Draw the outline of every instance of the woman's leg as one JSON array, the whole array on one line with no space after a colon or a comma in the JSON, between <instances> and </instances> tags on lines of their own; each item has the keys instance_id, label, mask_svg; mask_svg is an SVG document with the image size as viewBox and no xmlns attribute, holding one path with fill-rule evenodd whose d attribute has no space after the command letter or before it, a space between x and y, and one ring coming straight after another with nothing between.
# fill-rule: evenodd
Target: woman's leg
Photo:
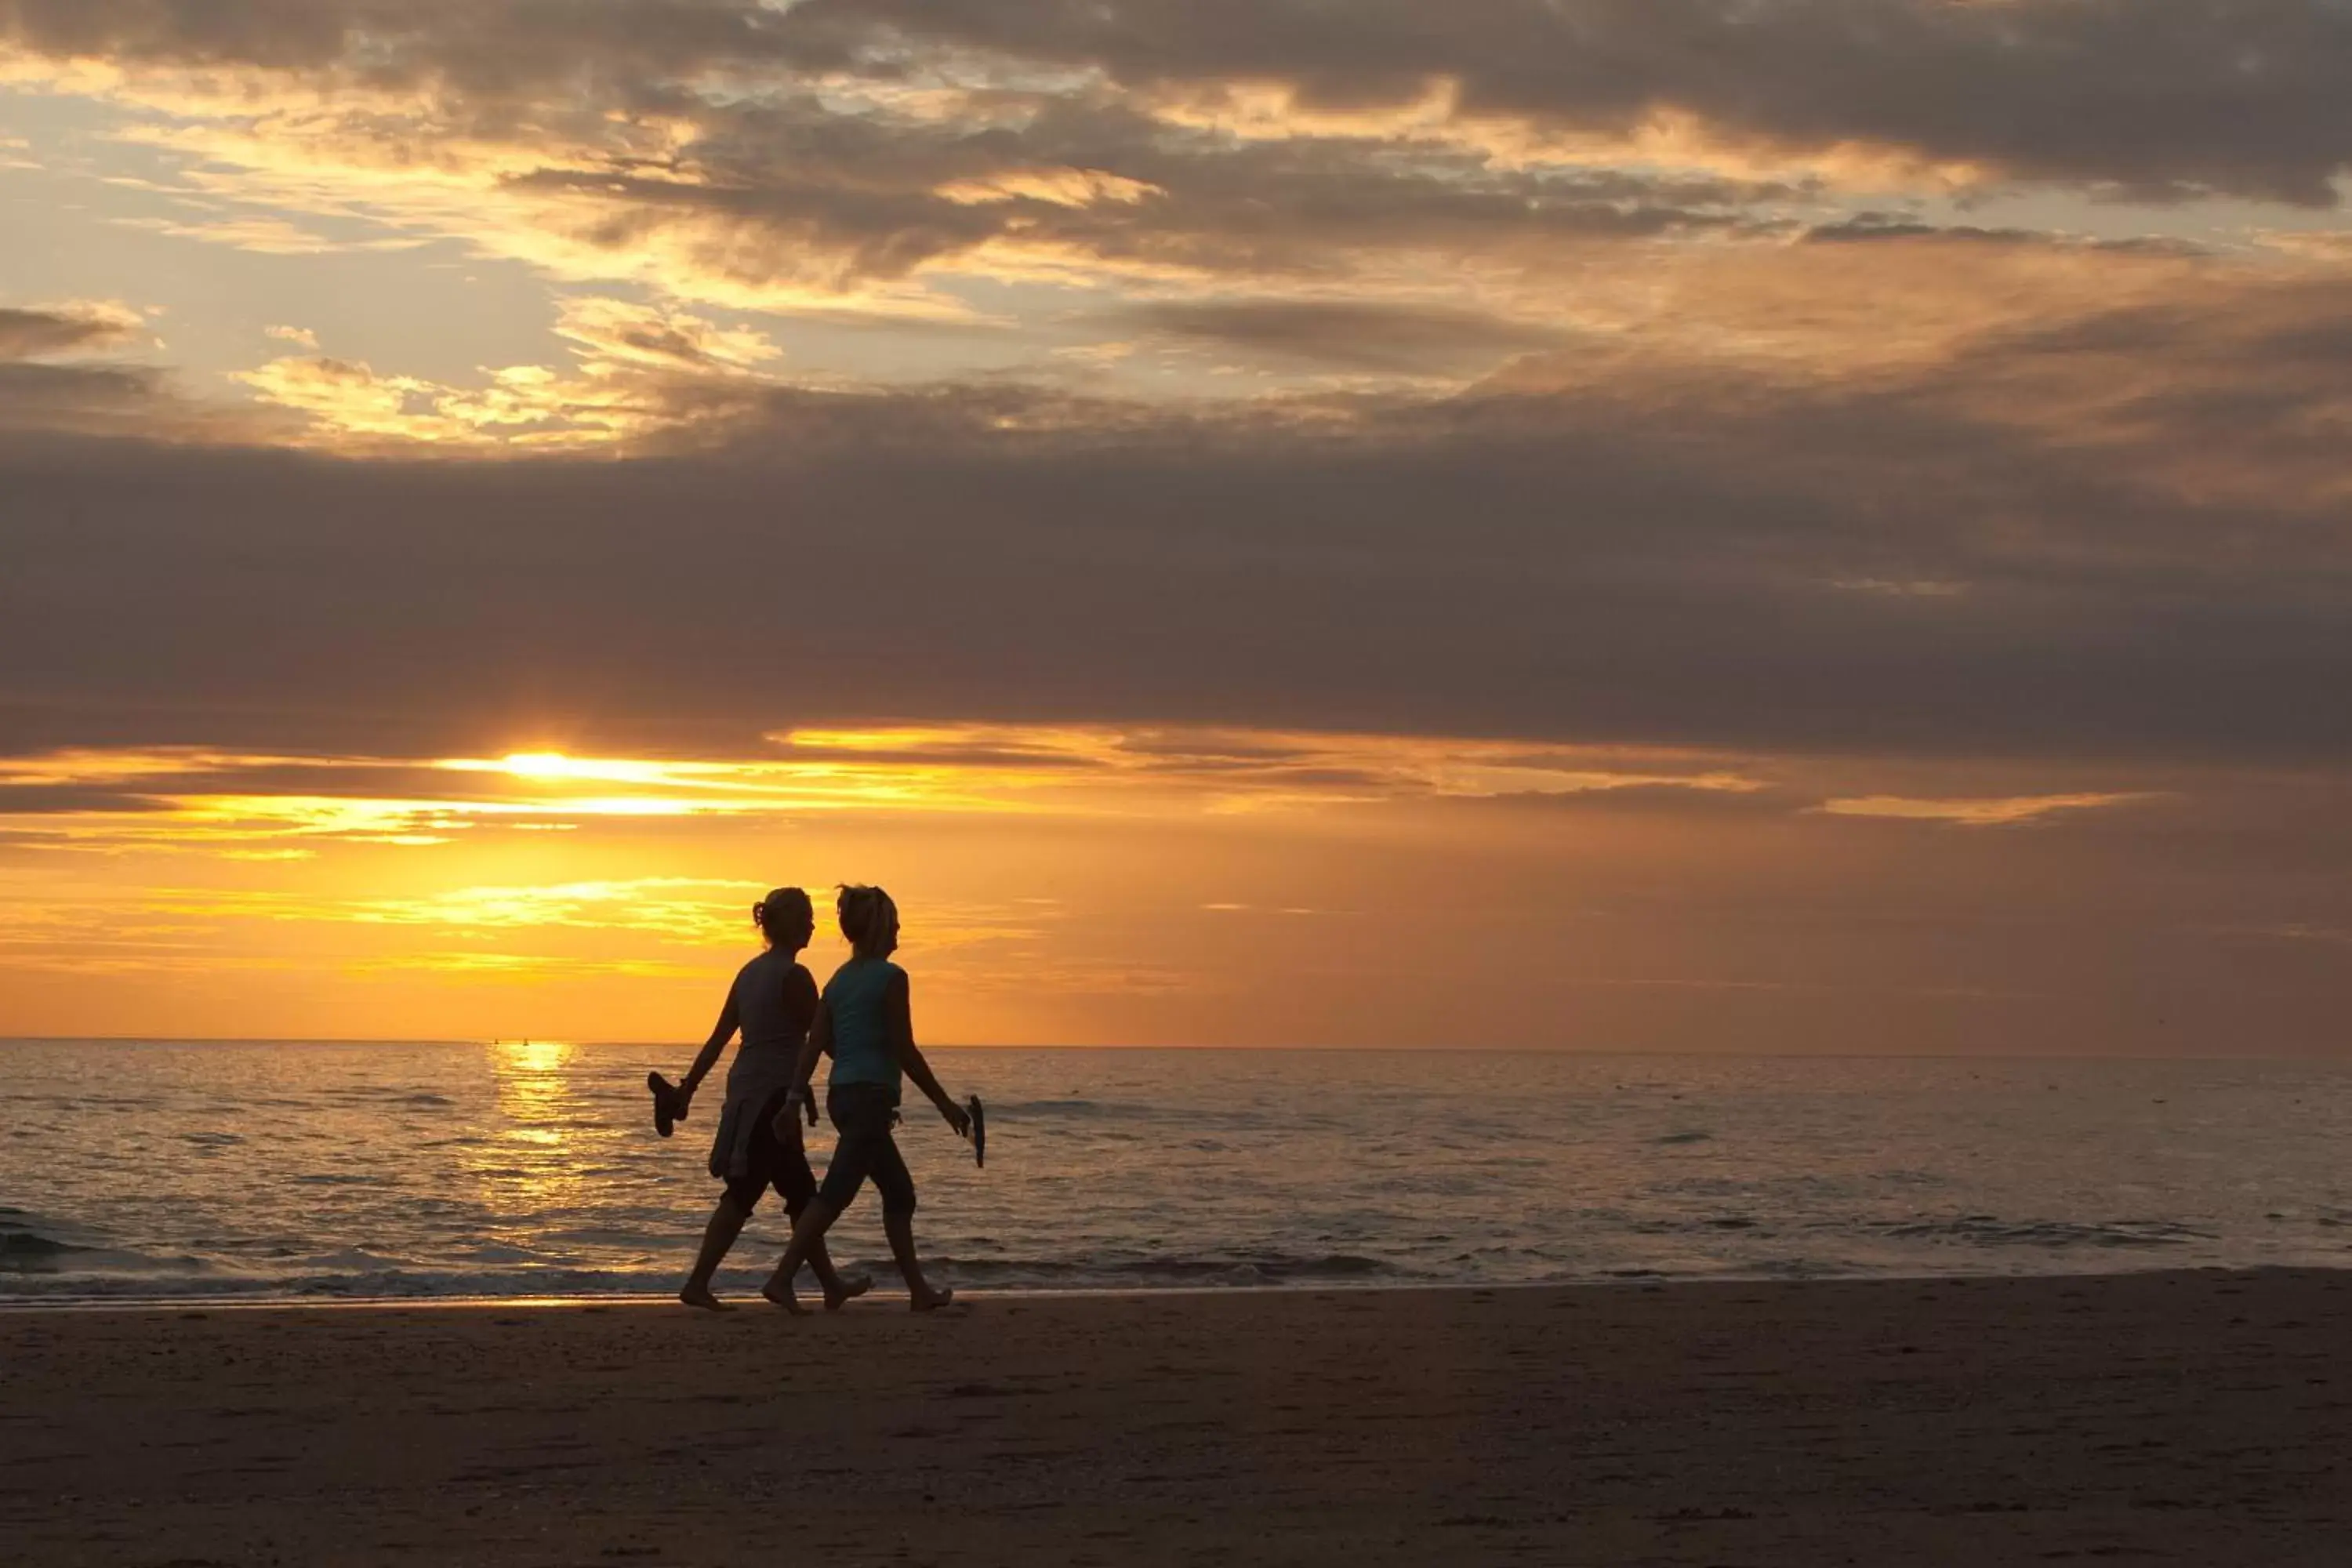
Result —
<instances>
[{"instance_id":1,"label":"woman's leg","mask_svg":"<svg viewBox=\"0 0 2352 1568\"><path fill-rule=\"evenodd\" d=\"M824 1296L826 1311L838 1310L846 1301L866 1294L873 1287L869 1275L844 1276L836 1270L822 1236L812 1239L808 1252L809 1267L818 1279Z\"/></svg>"},{"instance_id":2,"label":"woman's leg","mask_svg":"<svg viewBox=\"0 0 2352 1568\"><path fill-rule=\"evenodd\" d=\"M833 1224L852 1202L875 1163L878 1140L887 1143L889 1110L887 1102L868 1095L838 1090L828 1096L828 1109L838 1135L823 1184L796 1221L790 1244L761 1293L772 1302L793 1313L804 1312L792 1289L801 1263L812 1259Z\"/></svg>"},{"instance_id":3,"label":"woman's leg","mask_svg":"<svg viewBox=\"0 0 2352 1568\"><path fill-rule=\"evenodd\" d=\"M728 1310L712 1292L709 1285L716 1270L740 1234L751 1213L750 1206L740 1203L731 1185L720 1198L709 1223L692 1271L679 1292L679 1300L688 1305L713 1310Z\"/></svg>"},{"instance_id":4,"label":"woman's leg","mask_svg":"<svg viewBox=\"0 0 2352 1568\"><path fill-rule=\"evenodd\" d=\"M892 1137L885 1134L873 1160L872 1179L883 1204L885 1228L895 1260L908 1287L911 1309L920 1313L946 1304L952 1297L952 1291L935 1289L926 1281L913 1239L911 1223L917 1202L912 1178Z\"/></svg>"},{"instance_id":5,"label":"woman's leg","mask_svg":"<svg viewBox=\"0 0 2352 1568\"><path fill-rule=\"evenodd\" d=\"M774 1272L761 1289L761 1294L772 1303L798 1316L806 1312L793 1290L793 1282L802 1264L823 1248L823 1238L841 1212L841 1207L822 1194L811 1203L795 1224L793 1236Z\"/></svg>"},{"instance_id":6,"label":"woman's leg","mask_svg":"<svg viewBox=\"0 0 2352 1568\"><path fill-rule=\"evenodd\" d=\"M816 1199L820 1189L800 1142L795 1140L780 1147L776 1158L774 1185L783 1200L796 1233L806 1210ZM847 1301L871 1289L871 1279L862 1275L847 1279L838 1273L820 1234L808 1240L806 1260L823 1289L826 1310L836 1310Z\"/></svg>"},{"instance_id":7,"label":"woman's leg","mask_svg":"<svg viewBox=\"0 0 2352 1568\"><path fill-rule=\"evenodd\" d=\"M930 1310L947 1304L953 1297L952 1289L933 1289L923 1275L913 1240L911 1226L912 1212L908 1211L885 1212L885 1228L894 1257L908 1287L911 1310L919 1312Z\"/></svg>"}]
</instances>

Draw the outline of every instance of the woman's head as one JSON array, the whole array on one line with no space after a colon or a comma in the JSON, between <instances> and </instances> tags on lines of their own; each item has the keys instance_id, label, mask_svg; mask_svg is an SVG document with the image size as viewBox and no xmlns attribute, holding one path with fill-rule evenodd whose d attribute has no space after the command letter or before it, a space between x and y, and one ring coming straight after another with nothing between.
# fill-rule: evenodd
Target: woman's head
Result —
<instances>
[{"instance_id":1,"label":"woman's head","mask_svg":"<svg viewBox=\"0 0 2352 1568\"><path fill-rule=\"evenodd\" d=\"M813 907L806 892L799 888L781 888L772 890L761 902L752 907L752 919L770 946L795 952L806 946L814 932Z\"/></svg>"},{"instance_id":2,"label":"woman's head","mask_svg":"<svg viewBox=\"0 0 2352 1568\"><path fill-rule=\"evenodd\" d=\"M836 909L842 932L859 957L887 957L897 948L899 921L894 900L879 887L845 885L840 888Z\"/></svg>"}]
</instances>

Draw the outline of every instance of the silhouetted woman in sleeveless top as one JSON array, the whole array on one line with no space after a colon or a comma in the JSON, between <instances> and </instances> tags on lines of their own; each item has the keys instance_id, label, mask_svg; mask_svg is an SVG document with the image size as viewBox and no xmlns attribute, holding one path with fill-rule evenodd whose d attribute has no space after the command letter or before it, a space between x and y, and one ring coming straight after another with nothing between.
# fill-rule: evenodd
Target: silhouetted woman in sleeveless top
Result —
<instances>
[{"instance_id":1,"label":"silhouetted woman in sleeveless top","mask_svg":"<svg viewBox=\"0 0 2352 1568\"><path fill-rule=\"evenodd\" d=\"M839 1136L823 1186L795 1224L792 1241L762 1293L782 1308L803 1311L791 1286L801 1262L818 1258L825 1233L870 1177L881 1196L884 1227L915 1311L927 1311L948 1303L953 1292L932 1288L923 1276L910 1229L917 1194L894 1138L903 1079L912 1079L960 1136L970 1129L969 1115L940 1087L913 1038L909 989L906 973L890 959L898 945L899 921L894 901L879 888L844 887L837 906L841 926L855 952L826 985L802 1056L798 1079L777 1121L778 1136L800 1137L798 1112L819 1057L830 1050L833 1059L826 1106Z\"/></svg>"}]
</instances>

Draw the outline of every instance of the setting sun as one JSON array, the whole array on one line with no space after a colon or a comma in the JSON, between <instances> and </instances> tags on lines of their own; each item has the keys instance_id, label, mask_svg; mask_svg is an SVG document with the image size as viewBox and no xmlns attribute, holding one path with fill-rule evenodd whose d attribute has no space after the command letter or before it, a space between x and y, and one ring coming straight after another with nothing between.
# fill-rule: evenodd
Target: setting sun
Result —
<instances>
[{"instance_id":1,"label":"setting sun","mask_svg":"<svg viewBox=\"0 0 2352 1568\"><path fill-rule=\"evenodd\" d=\"M508 755L501 763L507 772L518 777L553 779L585 777L611 780L626 777L626 773L615 773L611 763L580 763L557 752L519 752ZM464 765L451 763L452 767Z\"/></svg>"}]
</instances>

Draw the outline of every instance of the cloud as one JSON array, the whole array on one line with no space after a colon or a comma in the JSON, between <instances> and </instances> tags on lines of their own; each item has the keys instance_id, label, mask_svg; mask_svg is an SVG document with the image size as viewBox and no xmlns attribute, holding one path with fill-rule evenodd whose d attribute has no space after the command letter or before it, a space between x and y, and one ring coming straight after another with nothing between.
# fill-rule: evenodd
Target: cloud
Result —
<instances>
[{"instance_id":1,"label":"cloud","mask_svg":"<svg viewBox=\"0 0 2352 1568\"><path fill-rule=\"evenodd\" d=\"M781 357L781 352L765 334L748 329L727 329L690 314L667 312L608 298L572 298L560 304L556 335L571 342L590 366L624 364L646 369L724 374L756 371Z\"/></svg>"},{"instance_id":2,"label":"cloud","mask_svg":"<svg viewBox=\"0 0 2352 1568\"><path fill-rule=\"evenodd\" d=\"M161 381L154 372L140 367L84 366L0 362L0 423L23 431L53 430L145 435L154 428Z\"/></svg>"},{"instance_id":3,"label":"cloud","mask_svg":"<svg viewBox=\"0 0 2352 1568\"><path fill-rule=\"evenodd\" d=\"M321 5L293 27L273 9L231 3L198 13L103 3L70 16L41 0L5 0L0 32L17 41L23 78L151 110L117 133L179 161L177 184L211 207L248 203L255 216L131 219L167 231L288 254L452 236L575 283L629 281L728 307L951 321L971 315L949 289L960 279L1163 284L1276 275L1315 280L1400 270L1441 284L1444 256L1486 249L1506 271L1576 245L1717 230L1742 221L1741 206L1792 195L1786 185L1580 166L1509 167L1478 148L1407 147L1347 132L1275 142L1171 121L1148 105L1016 70L1011 82L960 80L950 60L834 70L802 61L792 16L745 4L648 8ZM383 225L385 238L326 240L307 218Z\"/></svg>"},{"instance_id":4,"label":"cloud","mask_svg":"<svg viewBox=\"0 0 2352 1568\"><path fill-rule=\"evenodd\" d=\"M0 583L0 738L17 747L133 739L441 752L506 746L520 732L722 753L766 730L888 714L1051 724L1140 721L1716 748L2340 763L2346 566L2348 285L2337 249L2263 242L2247 254L1928 222L1920 202L1855 205L1824 169L1845 157L2168 195L2204 185L2303 202L2339 161L2335 12L2189 0L2158 16L2106 0L1983 5L1701 3L1358 6L1345 28L1286 5L762 6L0 0L8 74L141 107L137 145L215 201L467 241L563 279L629 279L564 304L548 363L496 363L474 377L310 346L242 372L252 410L194 409L160 371L70 359L73 343L0 364L0 465L13 572ZM922 384L897 360L854 384L692 298L988 324L1007 342L1003 373Z\"/></svg>"},{"instance_id":5,"label":"cloud","mask_svg":"<svg viewBox=\"0 0 2352 1568\"><path fill-rule=\"evenodd\" d=\"M1122 328L1187 343L1241 352L1253 358L1293 361L1317 367L1411 374L1489 367L1507 357L1559 343L1564 333L1540 323L1521 323L1471 310L1293 298L1289 300L1175 301L1137 306L1121 317Z\"/></svg>"},{"instance_id":6,"label":"cloud","mask_svg":"<svg viewBox=\"0 0 2352 1568\"><path fill-rule=\"evenodd\" d=\"M793 79L752 98L711 96L687 83L658 117L553 100L498 108L442 93L422 101L362 82L337 93L263 86L215 99L122 86L111 90L178 120L122 133L190 164L181 179L207 204L247 203L271 209L247 223L211 218L190 232L291 250L330 246L284 214L386 225L394 237L334 246L408 245L420 236L455 236L484 254L522 260L568 282L633 281L686 299L740 308L955 322L972 314L947 289L967 278L1177 286L1254 277L1438 283L1436 258L1491 251L1486 265L1508 271L1590 245L1724 230L1743 223L1742 205L1790 195L1787 187L1591 169L1510 170L1472 153L1405 155L1358 142L1239 142L1213 130L1170 127L1119 104L1032 98L1026 110L950 115L885 98L844 107L827 84ZM179 219L141 219L177 233Z\"/></svg>"},{"instance_id":7,"label":"cloud","mask_svg":"<svg viewBox=\"0 0 2352 1568\"><path fill-rule=\"evenodd\" d=\"M567 376L533 364L490 371L484 387L466 388L406 375L380 374L368 364L328 357L280 358L236 376L264 402L306 416L314 438L341 447L387 441L458 450L593 447L726 423L744 416L762 366L780 353L762 333L722 327L695 316L595 297L562 301L554 331L573 350L577 371Z\"/></svg>"},{"instance_id":8,"label":"cloud","mask_svg":"<svg viewBox=\"0 0 2352 1568\"><path fill-rule=\"evenodd\" d=\"M2040 821L2056 813L2106 808L2147 799L2145 794L2081 794L1976 799L1916 799L1886 795L1831 799L1817 808L1822 815L1950 823L1967 826L2009 826Z\"/></svg>"},{"instance_id":9,"label":"cloud","mask_svg":"<svg viewBox=\"0 0 2352 1568\"><path fill-rule=\"evenodd\" d=\"M0 308L0 362L44 359L128 345L142 338L143 321L138 314L120 305L102 302L82 302L46 308Z\"/></svg>"},{"instance_id":10,"label":"cloud","mask_svg":"<svg viewBox=\"0 0 2352 1568\"><path fill-rule=\"evenodd\" d=\"M151 366L100 360L90 363L84 355L145 342L143 321L136 312L112 303L77 302L53 308L0 308L0 432L75 432L144 436L168 422L172 408L162 374Z\"/></svg>"},{"instance_id":11,"label":"cloud","mask_svg":"<svg viewBox=\"0 0 2352 1568\"><path fill-rule=\"evenodd\" d=\"M2345 362L2323 350L2352 318L2343 286L2306 272L2142 263L2108 301L2071 274L2028 322L2000 311L1830 375L1821 355L1689 361L1674 341L1542 354L1463 395L1267 399L1159 406L991 383L886 392L801 386L770 374L761 344L667 312L581 306L565 321L581 359L572 371L458 392L300 360L274 392L332 429L425 419L467 439L626 434L627 461L554 458L457 472L383 446L369 461L300 458L229 445L0 440L14 571L0 584L0 651L14 746L133 739L324 747L502 748L530 729L570 742L728 748L763 730L890 713L1011 722L1158 721L1791 751L2343 761L2347 552L2340 521ZM1727 279L1717 313L1770 311ZM1967 593L1858 591L1855 584L1967 584Z\"/></svg>"},{"instance_id":12,"label":"cloud","mask_svg":"<svg viewBox=\"0 0 2352 1568\"><path fill-rule=\"evenodd\" d=\"M1941 301L1963 323L2039 295L2062 269L2129 281L2167 258L1951 259L1961 245L2015 254L2047 238L2014 229L1934 226L1915 199L1966 186L2050 181L2149 203L2211 190L2284 204L2327 205L2352 140L2337 86L2352 58L2352 18L2305 0L2183 0L2155 15L2125 0L1989 5L1841 0L1480 0L1433 21L1418 3L1370 0L1338 24L1318 5L1120 0L1101 6L706 2L692 5L230 0L198 7L132 0L0 0L0 73L144 110L115 132L163 158L162 184L207 203L208 216L128 221L280 253L454 239L583 288L629 286L705 306L968 327L985 319L970 296L989 284L1116 289L1175 341L1216 343L1238 369L1415 379L1480 374L1514 348L1634 328L1705 338L1707 311L1676 330L1673 307L1735 271L1801 296L1718 335L1725 347L1797 334L1845 288L1858 301L1839 347L1857 354L1872 272L1918 273L1903 242L1927 239L1944 255ZM1885 331L1892 353L1926 345L1941 318L1922 300ZM1379 331L1335 331L1345 306L1379 313ZM1856 207L1855 183L1912 200Z\"/></svg>"},{"instance_id":13,"label":"cloud","mask_svg":"<svg viewBox=\"0 0 2352 1568\"><path fill-rule=\"evenodd\" d=\"M375 0L229 0L196 6L133 0L4 0L0 37L29 56L128 70L246 68L328 87L465 102L487 121L593 90L603 107L643 115L693 110L680 89L813 80L924 104L1112 94L1139 104L1225 105L1237 117L1271 97L1309 129L1522 126L1524 133L1653 142L1682 126L1685 144L1738 154L1901 156L1925 167L2092 184L2159 197L2206 190L2324 205L2352 147L2352 121L2339 87L2352 68L2352 17L2312 0L2037 0L2025 4L1951 5L1939 0L1474 0L1433 18L1420 0L1365 0L1339 16L1309 0L1118 0L1006 6L985 0L813 0L784 9L748 0L652 6Z\"/></svg>"},{"instance_id":14,"label":"cloud","mask_svg":"<svg viewBox=\"0 0 2352 1568\"><path fill-rule=\"evenodd\" d=\"M1511 121L1625 139L1689 120L1700 142L1797 156L1872 147L1988 177L2079 183L2162 199L2209 190L2322 206L2336 200L2332 182L2352 157L2352 116L2339 86L2352 68L2352 14L2307 0L2185 0L2153 9L2130 0L2038 0L2026 4L1952 5L1940 0L1484 0L1433 16L1418 0L1374 0L1335 15L1305 0L1128 0L1006 7L977 0L807 0L781 29L812 58L846 69L882 55L881 39L906 52L962 48L1030 65L1097 71L1130 92L1232 90L1278 82L1300 109L1346 115L1412 108L1441 93L1453 120Z\"/></svg>"},{"instance_id":15,"label":"cloud","mask_svg":"<svg viewBox=\"0 0 2352 1568\"><path fill-rule=\"evenodd\" d=\"M312 256L346 248L383 247L386 242L373 241L352 246L327 238L279 217L247 216L187 222L159 218L121 217L111 220L121 226L219 245L259 254L277 256ZM394 240L391 245L401 246L411 242Z\"/></svg>"}]
</instances>

